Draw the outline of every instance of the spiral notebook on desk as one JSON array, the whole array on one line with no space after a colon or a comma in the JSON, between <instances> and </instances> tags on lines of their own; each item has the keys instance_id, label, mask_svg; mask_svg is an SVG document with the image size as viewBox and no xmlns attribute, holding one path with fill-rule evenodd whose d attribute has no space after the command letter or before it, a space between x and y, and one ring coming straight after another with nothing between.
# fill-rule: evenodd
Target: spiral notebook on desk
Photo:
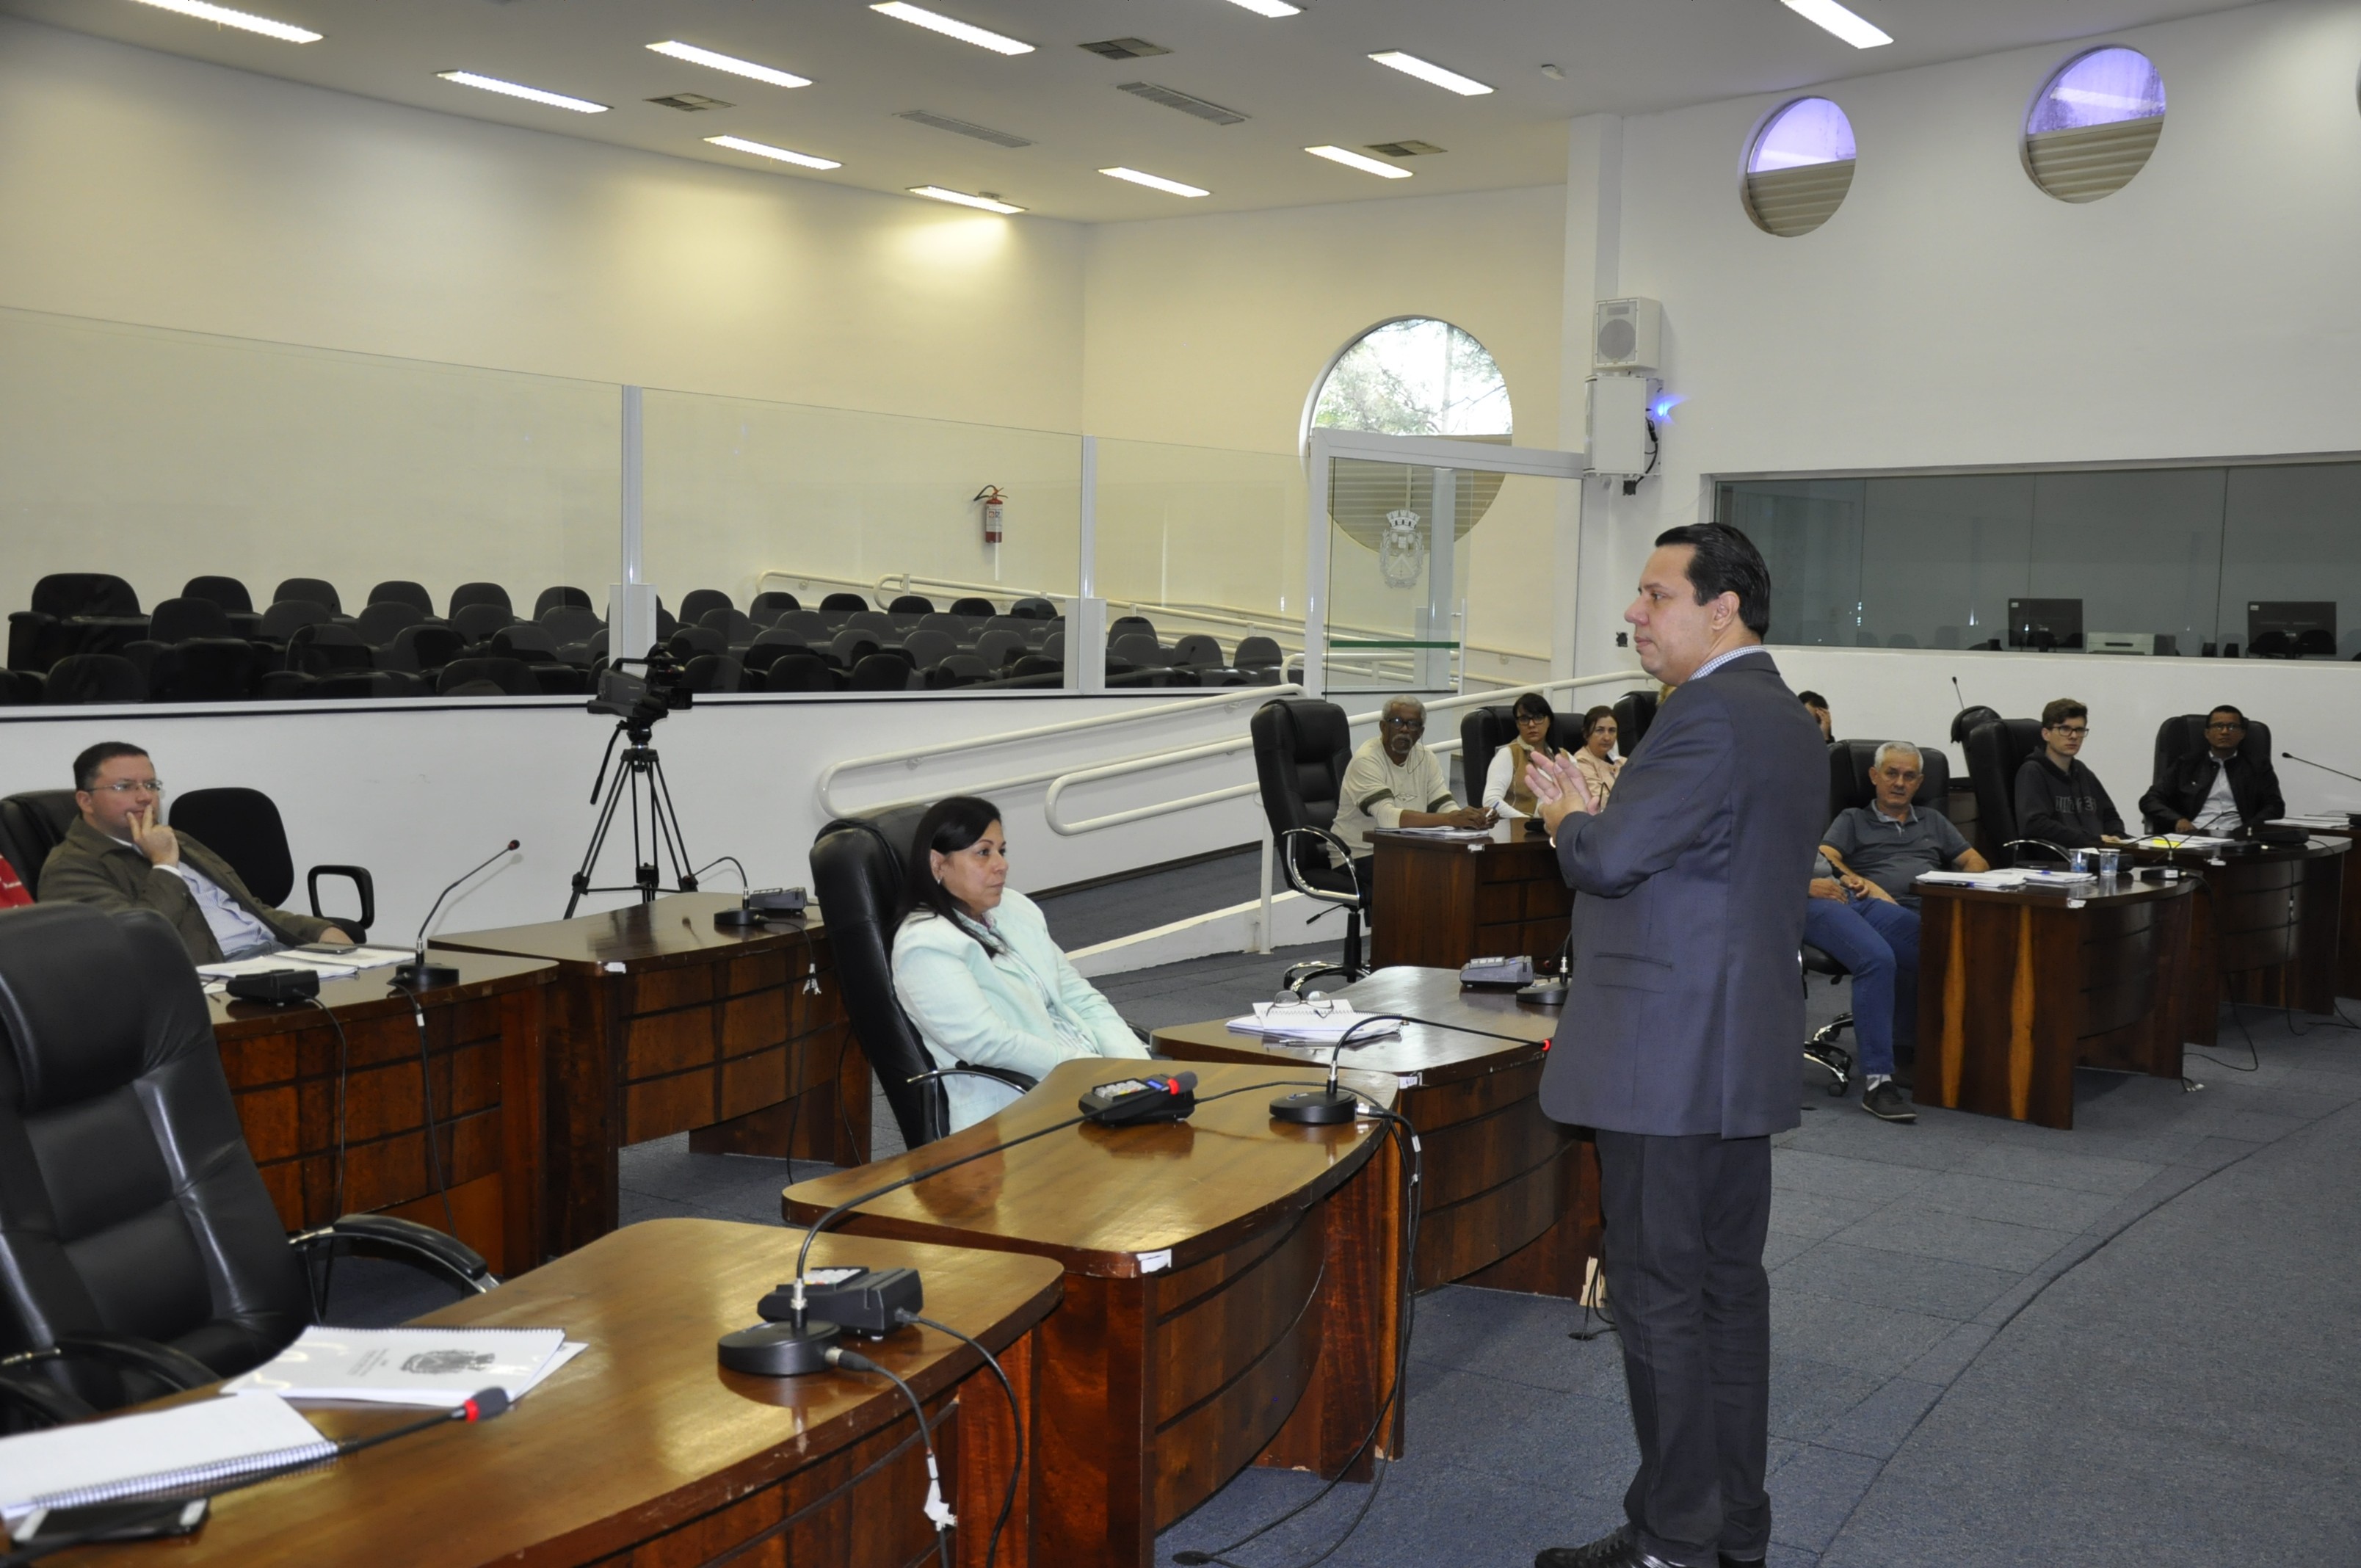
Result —
<instances>
[{"instance_id":1,"label":"spiral notebook on desk","mask_svg":"<svg viewBox=\"0 0 2361 1568\"><path fill-rule=\"evenodd\" d=\"M12 1525L36 1508L67 1508L217 1489L247 1476L331 1458L338 1450L293 1408L272 1395L229 1396L0 1439L0 1519Z\"/></svg>"}]
</instances>

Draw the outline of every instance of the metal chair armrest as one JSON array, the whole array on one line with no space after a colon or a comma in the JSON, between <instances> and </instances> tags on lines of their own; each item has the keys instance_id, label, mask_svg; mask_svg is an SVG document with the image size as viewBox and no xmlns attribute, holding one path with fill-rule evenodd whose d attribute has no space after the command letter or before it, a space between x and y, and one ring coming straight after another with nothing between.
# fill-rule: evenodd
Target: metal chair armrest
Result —
<instances>
[{"instance_id":1,"label":"metal chair armrest","mask_svg":"<svg viewBox=\"0 0 2361 1568\"><path fill-rule=\"evenodd\" d=\"M192 1356L158 1342L99 1330L59 1334L51 1346L0 1359L0 1372L44 1360L85 1356L147 1375L170 1388L185 1391L218 1381L220 1375Z\"/></svg>"},{"instance_id":2,"label":"metal chair armrest","mask_svg":"<svg viewBox=\"0 0 2361 1568\"><path fill-rule=\"evenodd\" d=\"M1340 905L1361 906L1366 890L1361 888L1350 848L1333 833L1317 828L1299 828L1283 830L1277 842L1278 857L1290 887L1307 897ZM1334 852L1341 863L1337 866L1354 884L1351 894L1313 886L1304 879L1295 861L1291 840L1301 836L1316 839Z\"/></svg>"},{"instance_id":3,"label":"metal chair armrest","mask_svg":"<svg viewBox=\"0 0 2361 1568\"><path fill-rule=\"evenodd\" d=\"M912 1077L906 1081L912 1083L937 1080L951 1076L974 1076L989 1079L1026 1093L1038 1085L1038 1080L1011 1069L961 1065L950 1068L933 1069Z\"/></svg>"},{"instance_id":4,"label":"metal chair armrest","mask_svg":"<svg viewBox=\"0 0 2361 1568\"><path fill-rule=\"evenodd\" d=\"M483 1257L456 1238L424 1225L387 1214L346 1214L330 1224L291 1236L290 1244L301 1253L324 1250L332 1256L358 1254L383 1256L441 1277L465 1294L487 1293L500 1284Z\"/></svg>"},{"instance_id":5,"label":"metal chair armrest","mask_svg":"<svg viewBox=\"0 0 2361 1568\"><path fill-rule=\"evenodd\" d=\"M38 1426L58 1426L88 1419L97 1413L93 1408L76 1397L28 1374L0 1371L0 1409L12 1409L33 1420Z\"/></svg>"}]
</instances>

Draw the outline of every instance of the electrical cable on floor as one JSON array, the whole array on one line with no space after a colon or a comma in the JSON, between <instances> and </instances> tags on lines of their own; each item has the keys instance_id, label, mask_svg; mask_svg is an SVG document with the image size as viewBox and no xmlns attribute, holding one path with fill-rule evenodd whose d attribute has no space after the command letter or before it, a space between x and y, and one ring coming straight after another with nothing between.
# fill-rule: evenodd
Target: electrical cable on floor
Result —
<instances>
[{"instance_id":1,"label":"electrical cable on floor","mask_svg":"<svg viewBox=\"0 0 2361 1568\"><path fill-rule=\"evenodd\" d=\"M989 1536L985 1568L995 1568L997 1543L1011 1516L1025 1463L1025 1438L1022 1410L1008 1376L992 1352L978 1340L935 1320L906 1311L898 1314L905 1322L930 1328L965 1343L977 1351L1000 1384L1008 1401L1016 1448L1004 1502Z\"/></svg>"},{"instance_id":2,"label":"electrical cable on floor","mask_svg":"<svg viewBox=\"0 0 2361 1568\"><path fill-rule=\"evenodd\" d=\"M2241 1067L2235 1063L2216 1058L2201 1051L2191 1051L2188 1053L2226 1069L2243 1072L2254 1072L2259 1069L2259 1057L2256 1043L2239 1009L2239 1003L2233 1001L2228 1003L2233 1018L2238 1025L2248 1048L2252 1065Z\"/></svg>"}]
</instances>

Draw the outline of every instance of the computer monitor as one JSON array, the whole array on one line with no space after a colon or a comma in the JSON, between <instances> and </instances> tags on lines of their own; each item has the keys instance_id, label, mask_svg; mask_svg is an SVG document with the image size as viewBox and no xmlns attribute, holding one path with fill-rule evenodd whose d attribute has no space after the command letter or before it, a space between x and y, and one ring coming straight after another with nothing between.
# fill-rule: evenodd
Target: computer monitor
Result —
<instances>
[{"instance_id":1,"label":"computer monitor","mask_svg":"<svg viewBox=\"0 0 2361 1568\"><path fill-rule=\"evenodd\" d=\"M2250 601L2247 606L2248 656L2280 657L2334 656L2337 645L2335 601Z\"/></svg>"},{"instance_id":2,"label":"computer monitor","mask_svg":"<svg viewBox=\"0 0 2361 1568\"><path fill-rule=\"evenodd\" d=\"M2081 649L2082 643L2082 601L2078 598L2013 598L2008 601L2007 645L2011 648L2039 650Z\"/></svg>"}]
</instances>

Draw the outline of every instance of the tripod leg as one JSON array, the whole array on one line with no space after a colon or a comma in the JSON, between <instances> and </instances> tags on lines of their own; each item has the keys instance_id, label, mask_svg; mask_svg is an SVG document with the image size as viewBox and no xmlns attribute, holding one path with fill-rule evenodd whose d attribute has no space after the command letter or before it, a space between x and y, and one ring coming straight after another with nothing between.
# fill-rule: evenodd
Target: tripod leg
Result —
<instances>
[{"instance_id":1,"label":"tripod leg","mask_svg":"<svg viewBox=\"0 0 2361 1568\"><path fill-rule=\"evenodd\" d=\"M651 757L651 814L654 817L657 836L670 857L677 887L684 892L697 891L697 883L686 850L660 757Z\"/></svg>"},{"instance_id":2,"label":"tripod leg","mask_svg":"<svg viewBox=\"0 0 2361 1568\"><path fill-rule=\"evenodd\" d=\"M629 768L615 774L581 865L571 880L571 894L566 908L565 918L572 918L581 898L589 888L596 862L609 834L617 806L626 787L625 774Z\"/></svg>"}]
</instances>

